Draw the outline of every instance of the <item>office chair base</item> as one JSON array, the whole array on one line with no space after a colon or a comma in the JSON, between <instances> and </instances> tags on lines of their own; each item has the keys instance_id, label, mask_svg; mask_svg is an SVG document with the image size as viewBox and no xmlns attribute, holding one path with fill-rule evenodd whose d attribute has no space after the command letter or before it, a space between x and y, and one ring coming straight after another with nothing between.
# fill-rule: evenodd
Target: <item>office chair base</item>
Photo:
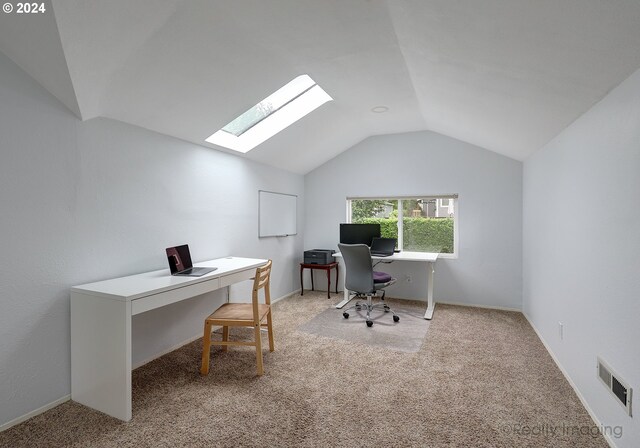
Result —
<instances>
[{"instance_id":1,"label":"office chair base","mask_svg":"<svg viewBox=\"0 0 640 448\"><path fill-rule=\"evenodd\" d=\"M393 320L395 323L399 322L400 318L385 302L381 303L373 304L372 301L373 295L366 295L367 301L366 303L361 303L360 301L356 301L355 305L352 306L343 312L343 318L348 319L350 315L348 311L352 309L355 309L360 312L363 308L366 309L366 318L365 322L368 327L373 327L373 322L371 319L371 311L377 308L383 308L384 312L387 313L391 312L393 316ZM353 298L357 297L361 298L365 296L361 294L356 294ZM380 297L381 301L384 301L384 290L382 296Z\"/></svg>"}]
</instances>

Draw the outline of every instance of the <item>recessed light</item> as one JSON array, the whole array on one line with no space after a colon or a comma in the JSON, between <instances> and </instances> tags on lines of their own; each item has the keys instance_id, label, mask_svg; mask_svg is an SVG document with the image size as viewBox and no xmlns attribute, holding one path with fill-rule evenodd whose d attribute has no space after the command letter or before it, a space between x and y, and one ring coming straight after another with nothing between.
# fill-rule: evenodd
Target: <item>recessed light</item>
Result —
<instances>
[{"instance_id":1,"label":"recessed light","mask_svg":"<svg viewBox=\"0 0 640 448\"><path fill-rule=\"evenodd\" d=\"M383 113L388 111L390 109L386 106L376 106L372 108L371 111L375 113Z\"/></svg>"}]
</instances>

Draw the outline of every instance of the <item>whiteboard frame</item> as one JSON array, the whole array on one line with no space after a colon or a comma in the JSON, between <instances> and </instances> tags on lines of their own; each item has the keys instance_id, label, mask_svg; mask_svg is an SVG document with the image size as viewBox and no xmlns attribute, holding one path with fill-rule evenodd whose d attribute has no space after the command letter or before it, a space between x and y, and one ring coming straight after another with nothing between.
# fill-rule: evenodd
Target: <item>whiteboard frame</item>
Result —
<instances>
[{"instance_id":1,"label":"whiteboard frame","mask_svg":"<svg viewBox=\"0 0 640 448\"><path fill-rule=\"evenodd\" d=\"M265 190L258 190L258 238L277 237L283 237L297 235L297 218L298 196L294 194L283 193ZM263 219L262 198L262 193L268 193L266 194L276 195L287 196L295 198L295 208L294 212L295 224L294 222L295 231L292 233L286 233L262 234L262 229L261 223Z\"/></svg>"}]
</instances>

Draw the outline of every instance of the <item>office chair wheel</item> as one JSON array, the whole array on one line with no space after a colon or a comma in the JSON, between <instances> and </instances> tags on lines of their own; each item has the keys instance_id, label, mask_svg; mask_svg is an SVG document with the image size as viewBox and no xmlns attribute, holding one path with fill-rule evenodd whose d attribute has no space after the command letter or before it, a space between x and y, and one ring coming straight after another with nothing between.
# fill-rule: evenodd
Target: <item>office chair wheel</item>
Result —
<instances>
[{"instance_id":1,"label":"office chair wheel","mask_svg":"<svg viewBox=\"0 0 640 448\"><path fill-rule=\"evenodd\" d=\"M400 319L399 316L395 315L393 317L393 321L395 322L399 322Z\"/></svg>"},{"instance_id":2,"label":"office chair wheel","mask_svg":"<svg viewBox=\"0 0 640 448\"><path fill-rule=\"evenodd\" d=\"M346 320L347 319L349 318L349 313L345 312L344 311L343 316Z\"/></svg>"},{"instance_id":3,"label":"office chair wheel","mask_svg":"<svg viewBox=\"0 0 640 448\"><path fill-rule=\"evenodd\" d=\"M368 327L372 327L373 323L373 321L367 320L366 323Z\"/></svg>"},{"instance_id":4,"label":"office chair wheel","mask_svg":"<svg viewBox=\"0 0 640 448\"><path fill-rule=\"evenodd\" d=\"M384 309L385 313L388 313L390 310L389 306L385 305L384 304Z\"/></svg>"}]
</instances>

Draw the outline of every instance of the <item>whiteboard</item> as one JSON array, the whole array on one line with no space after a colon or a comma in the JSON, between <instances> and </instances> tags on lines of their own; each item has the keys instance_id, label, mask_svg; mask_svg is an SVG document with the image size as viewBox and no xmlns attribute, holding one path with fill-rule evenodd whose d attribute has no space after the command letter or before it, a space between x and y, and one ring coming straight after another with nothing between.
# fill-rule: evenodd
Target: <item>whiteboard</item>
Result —
<instances>
[{"instance_id":1,"label":"whiteboard","mask_svg":"<svg viewBox=\"0 0 640 448\"><path fill-rule=\"evenodd\" d=\"M259 237L286 236L297 234L297 196L295 195L259 190Z\"/></svg>"}]
</instances>

